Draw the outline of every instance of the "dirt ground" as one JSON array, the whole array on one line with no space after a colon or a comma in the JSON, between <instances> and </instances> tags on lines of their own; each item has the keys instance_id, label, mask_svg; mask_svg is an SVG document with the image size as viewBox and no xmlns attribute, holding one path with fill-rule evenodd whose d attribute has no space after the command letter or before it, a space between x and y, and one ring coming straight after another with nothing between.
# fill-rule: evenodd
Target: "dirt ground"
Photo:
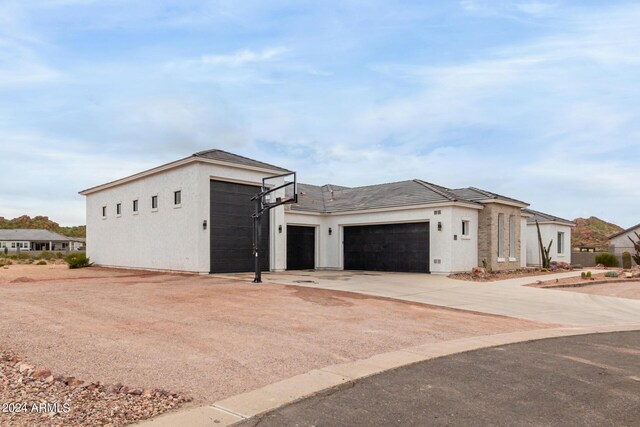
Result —
<instances>
[{"instance_id":1,"label":"dirt ground","mask_svg":"<svg viewBox=\"0 0 640 427\"><path fill-rule=\"evenodd\" d=\"M62 375L78 376L88 381L126 384L133 387L158 387L192 396L195 403L210 402L318 368L415 345L470 336L549 327L533 322L389 300L342 292L281 285L253 285L249 282L213 276L193 276L93 268L70 270L63 266L14 265L0 271L0 345L19 354L24 360Z\"/></svg>"},{"instance_id":2,"label":"dirt ground","mask_svg":"<svg viewBox=\"0 0 640 427\"><path fill-rule=\"evenodd\" d=\"M624 281L626 282L611 283L597 284L578 287L556 288L559 290L583 293L597 295L610 296L634 299L640 299L640 281L637 280L633 281Z\"/></svg>"}]
</instances>

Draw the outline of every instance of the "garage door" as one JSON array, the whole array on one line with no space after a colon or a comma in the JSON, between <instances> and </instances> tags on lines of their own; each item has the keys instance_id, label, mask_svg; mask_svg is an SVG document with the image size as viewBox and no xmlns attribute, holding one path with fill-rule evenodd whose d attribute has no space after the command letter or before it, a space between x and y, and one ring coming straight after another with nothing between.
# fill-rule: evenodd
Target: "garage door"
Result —
<instances>
[{"instance_id":1,"label":"garage door","mask_svg":"<svg viewBox=\"0 0 640 427\"><path fill-rule=\"evenodd\" d=\"M287 270L315 269L315 227L301 226L287 226Z\"/></svg>"},{"instance_id":2,"label":"garage door","mask_svg":"<svg viewBox=\"0 0 640 427\"><path fill-rule=\"evenodd\" d=\"M250 272L254 270L254 257L252 253L253 235L253 225L251 216L255 208L251 198L260 191L260 187L212 180L210 184L210 219L209 223L211 246L210 259L210 273ZM263 270L269 270L269 215L267 211L262 218L261 266Z\"/></svg>"},{"instance_id":3,"label":"garage door","mask_svg":"<svg viewBox=\"0 0 640 427\"><path fill-rule=\"evenodd\" d=\"M374 225L362 226L350 226L344 228L344 269L351 270L392 271L403 272L429 272L429 222L419 223Z\"/></svg>"}]
</instances>

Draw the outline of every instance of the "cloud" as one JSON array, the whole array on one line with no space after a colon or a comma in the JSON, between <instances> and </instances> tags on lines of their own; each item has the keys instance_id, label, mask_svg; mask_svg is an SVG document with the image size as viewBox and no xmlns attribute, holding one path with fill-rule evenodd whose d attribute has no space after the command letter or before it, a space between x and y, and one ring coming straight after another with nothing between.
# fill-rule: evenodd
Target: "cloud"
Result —
<instances>
[{"instance_id":1,"label":"cloud","mask_svg":"<svg viewBox=\"0 0 640 427\"><path fill-rule=\"evenodd\" d=\"M276 48L265 49L261 51L243 50L227 55L204 55L196 62L198 62L204 65L225 66L235 67L262 62L270 61L282 55L286 50L285 48L280 47Z\"/></svg>"}]
</instances>

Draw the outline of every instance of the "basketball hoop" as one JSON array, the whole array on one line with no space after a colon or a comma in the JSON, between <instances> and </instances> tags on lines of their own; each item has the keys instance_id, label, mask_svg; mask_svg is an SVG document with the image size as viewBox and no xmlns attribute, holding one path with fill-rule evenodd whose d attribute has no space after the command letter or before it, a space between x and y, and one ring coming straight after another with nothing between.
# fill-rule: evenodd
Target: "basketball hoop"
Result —
<instances>
[{"instance_id":1,"label":"basketball hoop","mask_svg":"<svg viewBox=\"0 0 640 427\"><path fill-rule=\"evenodd\" d=\"M255 277L252 283L261 283L260 253L259 248L261 240L261 216L267 211L281 205L297 203L298 197L296 173L294 172L263 178L261 192L255 195L251 200L255 202L255 210L252 215L253 221L253 253L255 257Z\"/></svg>"}]
</instances>

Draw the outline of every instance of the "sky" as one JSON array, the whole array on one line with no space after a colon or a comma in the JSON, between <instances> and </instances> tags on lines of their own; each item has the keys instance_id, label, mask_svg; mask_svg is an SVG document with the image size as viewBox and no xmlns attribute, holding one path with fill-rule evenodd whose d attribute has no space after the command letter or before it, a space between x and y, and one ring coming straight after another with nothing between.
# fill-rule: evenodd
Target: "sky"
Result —
<instances>
[{"instance_id":1,"label":"sky","mask_svg":"<svg viewBox=\"0 0 640 427\"><path fill-rule=\"evenodd\" d=\"M498 0L428 1L323 1L13 0L0 0L0 216L46 215L63 225L85 224L85 204L78 191L215 147L298 171L300 182L356 186L418 178L451 188L474 186L523 200L532 208L569 219L594 215L627 228L640 222L640 3L633 1L502 1Z\"/></svg>"}]
</instances>

